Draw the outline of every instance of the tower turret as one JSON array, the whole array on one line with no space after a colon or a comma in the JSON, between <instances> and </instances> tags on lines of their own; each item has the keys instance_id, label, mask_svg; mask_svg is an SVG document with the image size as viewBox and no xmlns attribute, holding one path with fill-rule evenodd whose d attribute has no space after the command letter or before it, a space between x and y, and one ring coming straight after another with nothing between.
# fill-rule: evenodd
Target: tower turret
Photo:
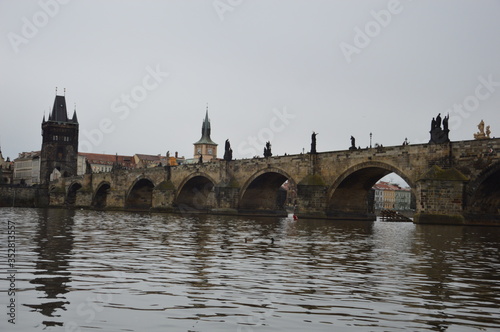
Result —
<instances>
[{"instance_id":1,"label":"tower turret","mask_svg":"<svg viewBox=\"0 0 500 332\"><path fill-rule=\"evenodd\" d=\"M208 116L208 105L207 105L205 118L202 124L202 134L201 139L194 143L194 158L199 158L201 154L203 162L212 160L213 158L217 158L217 143L213 142L210 136L211 134L211 127L210 120Z\"/></svg>"}]
</instances>

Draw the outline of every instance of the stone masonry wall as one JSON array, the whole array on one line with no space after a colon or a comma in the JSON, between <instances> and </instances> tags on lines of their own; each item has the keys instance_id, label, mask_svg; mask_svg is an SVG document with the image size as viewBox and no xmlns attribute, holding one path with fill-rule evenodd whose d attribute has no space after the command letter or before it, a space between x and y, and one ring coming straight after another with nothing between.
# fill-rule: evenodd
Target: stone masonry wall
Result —
<instances>
[{"instance_id":1,"label":"stone masonry wall","mask_svg":"<svg viewBox=\"0 0 500 332\"><path fill-rule=\"evenodd\" d=\"M43 207L49 205L46 201L47 194L46 190L36 187L25 187L5 186L1 185L0 188L0 207Z\"/></svg>"},{"instance_id":2,"label":"stone masonry wall","mask_svg":"<svg viewBox=\"0 0 500 332\"><path fill-rule=\"evenodd\" d=\"M417 212L425 213L450 214L460 214L463 210L463 197L464 183L457 181L442 181L424 180L419 182L417 189L417 197L419 197L419 201L417 205Z\"/></svg>"}]
</instances>

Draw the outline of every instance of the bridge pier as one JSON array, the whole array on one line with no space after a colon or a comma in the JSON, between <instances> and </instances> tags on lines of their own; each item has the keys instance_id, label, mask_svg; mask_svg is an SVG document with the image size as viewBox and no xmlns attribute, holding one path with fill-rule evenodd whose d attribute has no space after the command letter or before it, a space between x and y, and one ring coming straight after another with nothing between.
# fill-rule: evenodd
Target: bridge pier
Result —
<instances>
[{"instance_id":1,"label":"bridge pier","mask_svg":"<svg viewBox=\"0 0 500 332\"><path fill-rule=\"evenodd\" d=\"M117 190L112 188L108 191L106 199L106 205L102 207L104 208L113 209L123 209L125 205L125 202L126 192L122 190Z\"/></svg>"},{"instance_id":2,"label":"bridge pier","mask_svg":"<svg viewBox=\"0 0 500 332\"><path fill-rule=\"evenodd\" d=\"M172 211L173 204L175 199L176 189L172 182L170 180L164 181L159 184L153 189L152 196L152 209L159 211Z\"/></svg>"},{"instance_id":3,"label":"bridge pier","mask_svg":"<svg viewBox=\"0 0 500 332\"><path fill-rule=\"evenodd\" d=\"M312 174L307 176L297 184L297 208L295 213L298 217L307 218L326 218L326 199L328 187L320 176L316 174Z\"/></svg>"},{"instance_id":4,"label":"bridge pier","mask_svg":"<svg viewBox=\"0 0 500 332\"><path fill-rule=\"evenodd\" d=\"M83 188L81 189L76 191L76 195L74 205L76 207L86 207L91 206L92 198L92 191L88 190L84 190Z\"/></svg>"},{"instance_id":5,"label":"bridge pier","mask_svg":"<svg viewBox=\"0 0 500 332\"><path fill-rule=\"evenodd\" d=\"M453 168L449 169L443 169L437 166L433 166L430 170L423 175L417 182L416 190L417 202L417 212L414 218L414 222L421 224L427 223L432 224L466 224L467 222L464 216L464 202L465 188L468 178L459 171Z\"/></svg>"},{"instance_id":6,"label":"bridge pier","mask_svg":"<svg viewBox=\"0 0 500 332\"><path fill-rule=\"evenodd\" d=\"M66 192L63 187L55 187L50 190L49 195L49 205L52 206L64 206L66 196Z\"/></svg>"},{"instance_id":7,"label":"bridge pier","mask_svg":"<svg viewBox=\"0 0 500 332\"><path fill-rule=\"evenodd\" d=\"M239 191L239 187L236 182L232 184L230 183L228 184L218 185L215 187L216 201L217 201L216 208L221 211L226 210L236 211L236 208L238 204Z\"/></svg>"}]
</instances>

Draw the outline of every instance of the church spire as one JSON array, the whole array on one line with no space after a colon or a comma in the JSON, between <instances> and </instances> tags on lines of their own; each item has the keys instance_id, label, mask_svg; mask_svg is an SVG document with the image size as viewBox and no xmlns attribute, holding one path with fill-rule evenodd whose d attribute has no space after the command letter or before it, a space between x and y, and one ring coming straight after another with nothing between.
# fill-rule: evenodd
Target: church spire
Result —
<instances>
[{"instance_id":1,"label":"church spire","mask_svg":"<svg viewBox=\"0 0 500 332\"><path fill-rule=\"evenodd\" d=\"M207 103L206 114L204 120L202 124L202 128L201 133L202 131L202 136L198 142L194 143L195 144L205 144L218 145L214 142L213 142L210 136L211 134L211 127L210 120L208 114L208 105Z\"/></svg>"},{"instance_id":2,"label":"church spire","mask_svg":"<svg viewBox=\"0 0 500 332\"><path fill-rule=\"evenodd\" d=\"M202 125L202 137L208 137L209 140L210 138L211 130L210 121L208 115L208 102L207 104L206 111L206 115L204 121Z\"/></svg>"}]
</instances>

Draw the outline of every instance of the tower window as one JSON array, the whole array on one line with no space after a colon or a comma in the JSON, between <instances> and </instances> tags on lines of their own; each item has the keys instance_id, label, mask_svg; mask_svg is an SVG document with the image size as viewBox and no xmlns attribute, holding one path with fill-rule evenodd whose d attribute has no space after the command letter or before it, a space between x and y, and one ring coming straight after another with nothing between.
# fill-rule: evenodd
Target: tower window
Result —
<instances>
[{"instance_id":1,"label":"tower window","mask_svg":"<svg viewBox=\"0 0 500 332\"><path fill-rule=\"evenodd\" d=\"M62 147L58 147L57 152L57 159L61 160L62 159L64 158L64 149Z\"/></svg>"}]
</instances>

